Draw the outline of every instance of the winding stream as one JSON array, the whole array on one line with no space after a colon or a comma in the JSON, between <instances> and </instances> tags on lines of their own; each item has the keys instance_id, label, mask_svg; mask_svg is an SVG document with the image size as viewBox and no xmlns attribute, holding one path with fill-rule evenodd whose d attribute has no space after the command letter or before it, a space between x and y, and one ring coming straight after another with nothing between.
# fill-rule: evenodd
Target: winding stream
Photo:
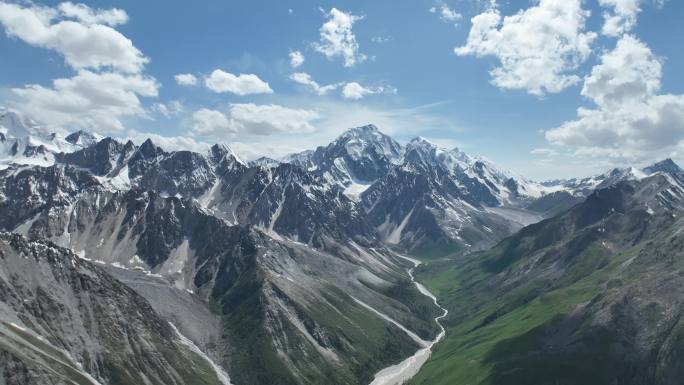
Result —
<instances>
[{"instance_id":1,"label":"winding stream","mask_svg":"<svg viewBox=\"0 0 684 385\"><path fill-rule=\"evenodd\" d=\"M370 385L402 385L416 375L420 369L431 355L431 348L445 337L445 329L439 321L448 315L448 310L440 306L436 297L421 284L415 280L414 271L422 262L405 256L400 257L414 264L414 266L408 270L409 275L412 281L416 286L420 293L432 299L436 306L443 310L443 314L435 318L435 321L439 326L441 330L437 337L425 347L417 351L414 355L395 365L383 369L376 374L374 380Z\"/></svg>"}]
</instances>

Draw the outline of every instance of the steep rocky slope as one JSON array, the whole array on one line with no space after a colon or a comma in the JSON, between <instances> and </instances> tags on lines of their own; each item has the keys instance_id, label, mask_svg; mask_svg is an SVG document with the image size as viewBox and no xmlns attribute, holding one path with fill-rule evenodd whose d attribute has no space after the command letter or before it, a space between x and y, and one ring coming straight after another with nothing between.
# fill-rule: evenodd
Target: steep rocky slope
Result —
<instances>
[{"instance_id":1,"label":"steep rocky slope","mask_svg":"<svg viewBox=\"0 0 684 385\"><path fill-rule=\"evenodd\" d=\"M205 357L193 351L173 326L161 318L141 296L92 264L81 259L71 252L48 242L31 242L20 236L0 232L0 345L0 381L4 384L131 384L136 383L159 384L215 384L228 383L225 377L220 378Z\"/></svg>"}]
</instances>

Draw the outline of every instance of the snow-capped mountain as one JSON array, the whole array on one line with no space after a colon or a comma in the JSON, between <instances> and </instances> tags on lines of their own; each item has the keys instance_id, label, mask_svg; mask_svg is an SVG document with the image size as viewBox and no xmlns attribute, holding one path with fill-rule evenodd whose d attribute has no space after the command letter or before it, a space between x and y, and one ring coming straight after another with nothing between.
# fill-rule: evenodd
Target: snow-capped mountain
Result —
<instances>
[{"instance_id":1,"label":"snow-capped mountain","mask_svg":"<svg viewBox=\"0 0 684 385\"><path fill-rule=\"evenodd\" d=\"M471 167L475 160L457 148L451 150L447 150L440 148L428 140L422 137L416 137L409 142L405 148L403 156L404 160L409 160L415 163L422 163L429 166L438 166L448 170L455 171L458 169L465 170Z\"/></svg>"},{"instance_id":2,"label":"snow-capped mountain","mask_svg":"<svg viewBox=\"0 0 684 385\"><path fill-rule=\"evenodd\" d=\"M47 239L74 251L81 258L117 268L108 271L131 285L149 300L155 310L176 324L179 331L207 352L207 342L224 357L220 362L236 384L272 384L276 379L291 384L309 383L307 378L327 379L342 384L368 383L377 371L413 353L439 332L434 320L436 309L430 299L420 294L408 277L403 262L384 247L360 206L345 196L340 186L328 184L314 174L287 163L277 167L247 166L225 146L216 145L206 154L184 151L168 152L148 140L139 146L106 138L89 147L56 156L53 166L12 165L0 173L0 228L36 239ZM241 356L270 357L268 367L259 360L242 360ZM367 327L386 331L368 338ZM197 318L203 313L203 327L198 331ZM400 320L403 329L386 319ZM345 317L329 317L339 313Z\"/></svg>"},{"instance_id":3,"label":"snow-capped mountain","mask_svg":"<svg viewBox=\"0 0 684 385\"><path fill-rule=\"evenodd\" d=\"M650 175L660 172L671 174L682 173L682 169L671 159L669 158L654 164L650 166L643 168L642 170L645 174Z\"/></svg>"},{"instance_id":4,"label":"snow-capped mountain","mask_svg":"<svg viewBox=\"0 0 684 385\"><path fill-rule=\"evenodd\" d=\"M307 151L285 157L284 161L297 165L321 177L329 183L338 184L349 189L350 195L357 195L373 182L385 175L392 165L400 162L403 152L402 146L392 138L380 132L376 126L372 125L349 129L328 145L319 147L314 151Z\"/></svg>"},{"instance_id":5,"label":"snow-capped mountain","mask_svg":"<svg viewBox=\"0 0 684 385\"><path fill-rule=\"evenodd\" d=\"M65 140L75 146L80 146L78 147L84 148L92 145L104 138L100 135L86 131L80 130L66 136Z\"/></svg>"},{"instance_id":6,"label":"snow-capped mountain","mask_svg":"<svg viewBox=\"0 0 684 385\"><path fill-rule=\"evenodd\" d=\"M681 173L682 170L672 159L668 158L664 160L640 169L634 167L614 168L604 173L584 178L562 179L543 182L542 184L548 188L562 190L577 196L587 196L597 189L604 188L626 180L640 180L657 173L663 173L671 175Z\"/></svg>"},{"instance_id":7,"label":"snow-capped mountain","mask_svg":"<svg viewBox=\"0 0 684 385\"><path fill-rule=\"evenodd\" d=\"M42 165L46 166L55 163L55 154L75 151L93 144L99 138L91 134L76 133L63 138L54 133L50 133L41 127L25 119L17 113L10 110L0 110L0 168L6 168L11 164Z\"/></svg>"},{"instance_id":8,"label":"snow-capped mountain","mask_svg":"<svg viewBox=\"0 0 684 385\"><path fill-rule=\"evenodd\" d=\"M267 168L269 168L276 167L282 163L282 162L272 158L268 157L261 157L254 160L248 162L249 166L254 167L261 166Z\"/></svg>"},{"instance_id":9,"label":"snow-capped mountain","mask_svg":"<svg viewBox=\"0 0 684 385\"><path fill-rule=\"evenodd\" d=\"M563 179L548 181L542 183L546 188L552 191L528 205L527 209L541 213L548 217L562 212L581 202L588 196L598 189L603 189L624 181L637 181L659 173L670 175L678 175L682 171L676 163L670 159L662 161L640 169L633 167L615 168L604 173L584 178Z\"/></svg>"}]
</instances>

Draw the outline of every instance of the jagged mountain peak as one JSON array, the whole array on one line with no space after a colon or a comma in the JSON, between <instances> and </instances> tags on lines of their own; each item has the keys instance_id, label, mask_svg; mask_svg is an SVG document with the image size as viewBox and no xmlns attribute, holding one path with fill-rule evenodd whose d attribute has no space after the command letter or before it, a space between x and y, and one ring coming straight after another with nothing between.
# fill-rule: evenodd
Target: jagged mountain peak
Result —
<instances>
[{"instance_id":1,"label":"jagged mountain peak","mask_svg":"<svg viewBox=\"0 0 684 385\"><path fill-rule=\"evenodd\" d=\"M303 168L307 169L311 166L312 158L315 152L314 150L305 150L298 153L294 153L286 155L281 158L281 162L294 164Z\"/></svg>"},{"instance_id":2,"label":"jagged mountain peak","mask_svg":"<svg viewBox=\"0 0 684 385\"><path fill-rule=\"evenodd\" d=\"M403 153L403 147L391 137L383 133L374 125L367 125L353 128L347 130L326 146L320 146L314 152L306 151L289 155L284 158L284 162L294 164L318 175L330 183L346 186L357 184L367 185L386 174L392 164L400 163Z\"/></svg>"},{"instance_id":3,"label":"jagged mountain peak","mask_svg":"<svg viewBox=\"0 0 684 385\"><path fill-rule=\"evenodd\" d=\"M209 155L211 160L215 163L219 163L225 159L230 159L234 160L243 165L247 165L247 163L240 158L227 144L217 143L212 146L209 151Z\"/></svg>"},{"instance_id":4,"label":"jagged mountain peak","mask_svg":"<svg viewBox=\"0 0 684 385\"><path fill-rule=\"evenodd\" d=\"M258 167L271 168L279 166L281 162L275 159L268 157L264 156L248 162L248 165L252 167Z\"/></svg>"},{"instance_id":5,"label":"jagged mountain peak","mask_svg":"<svg viewBox=\"0 0 684 385\"><path fill-rule=\"evenodd\" d=\"M83 130L79 130L66 136L65 140L73 145L76 145L84 147L90 146L94 144L103 139L100 135Z\"/></svg>"},{"instance_id":6,"label":"jagged mountain peak","mask_svg":"<svg viewBox=\"0 0 684 385\"><path fill-rule=\"evenodd\" d=\"M57 134L49 131L17 112L7 109L0 109L0 116L0 158L0 169L13 164L18 165L42 165L47 166L53 164L56 154L76 151L88 146L82 143L73 144Z\"/></svg>"},{"instance_id":7,"label":"jagged mountain peak","mask_svg":"<svg viewBox=\"0 0 684 385\"><path fill-rule=\"evenodd\" d=\"M626 180L638 180L642 179L648 175L644 172L634 167L628 167L624 168L615 168L605 174L603 180L597 187L601 188Z\"/></svg>"},{"instance_id":8,"label":"jagged mountain peak","mask_svg":"<svg viewBox=\"0 0 684 385\"><path fill-rule=\"evenodd\" d=\"M647 174L652 174L657 172L674 173L679 173L683 171L670 157L664 160L644 168L642 171Z\"/></svg>"},{"instance_id":9,"label":"jagged mountain peak","mask_svg":"<svg viewBox=\"0 0 684 385\"><path fill-rule=\"evenodd\" d=\"M389 136L381 132L375 125L370 124L364 126L353 128L347 130L327 147L332 148L343 146L347 153L351 156L356 158L366 156L369 151L375 151L378 155L382 155L391 160L395 160L401 155L402 151L401 145Z\"/></svg>"},{"instance_id":10,"label":"jagged mountain peak","mask_svg":"<svg viewBox=\"0 0 684 385\"><path fill-rule=\"evenodd\" d=\"M378 127L372 124L368 124L363 126L355 127L347 129L339 138L346 137L362 135L370 135L378 133L382 134L378 128Z\"/></svg>"},{"instance_id":11,"label":"jagged mountain peak","mask_svg":"<svg viewBox=\"0 0 684 385\"><path fill-rule=\"evenodd\" d=\"M11 110L0 111L0 130L6 137L23 138L29 136L33 133L33 129L29 128L24 119L17 113Z\"/></svg>"},{"instance_id":12,"label":"jagged mountain peak","mask_svg":"<svg viewBox=\"0 0 684 385\"><path fill-rule=\"evenodd\" d=\"M122 143L111 137L106 137L91 145L76 151L66 153L62 152L56 155L56 161L65 163L88 169L96 175L102 176L109 173L122 164L125 154L133 150L128 144Z\"/></svg>"},{"instance_id":13,"label":"jagged mountain peak","mask_svg":"<svg viewBox=\"0 0 684 385\"><path fill-rule=\"evenodd\" d=\"M439 154L443 153L453 157L459 160L459 161L471 164L474 162L474 158L470 157L469 155L462 151L457 147L450 149L445 148L440 146L432 141L422 136L417 136L409 141L409 142L406 146L406 150L420 148L427 150L433 151Z\"/></svg>"},{"instance_id":14,"label":"jagged mountain peak","mask_svg":"<svg viewBox=\"0 0 684 385\"><path fill-rule=\"evenodd\" d=\"M432 142L426 138L421 136L417 136L409 141L409 145L418 146L423 146L432 147L436 148L437 146Z\"/></svg>"},{"instance_id":15,"label":"jagged mountain peak","mask_svg":"<svg viewBox=\"0 0 684 385\"><path fill-rule=\"evenodd\" d=\"M457 170L465 170L473 166L473 159L465 153L456 148L449 150L442 148L424 137L418 136L410 141L407 145L405 150L404 157L405 162L417 162L431 166L438 166L449 172L453 172Z\"/></svg>"},{"instance_id":16,"label":"jagged mountain peak","mask_svg":"<svg viewBox=\"0 0 684 385\"><path fill-rule=\"evenodd\" d=\"M138 153L145 158L153 158L166 152L160 147L154 144L151 138L148 138L142 143L138 149Z\"/></svg>"}]
</instances>

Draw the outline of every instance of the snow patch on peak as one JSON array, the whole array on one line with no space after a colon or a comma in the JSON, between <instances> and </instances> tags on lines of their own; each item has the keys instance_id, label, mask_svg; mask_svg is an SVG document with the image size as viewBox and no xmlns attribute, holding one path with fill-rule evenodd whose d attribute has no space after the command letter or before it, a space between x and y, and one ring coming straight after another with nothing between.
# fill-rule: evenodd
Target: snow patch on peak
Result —
<instances>
[{"instance_id":1,"label":"snow patch on peak","mask_svg":"<svg viewBox=\"0 0 684 385\"><path fill-rule=\"evenodd\" d=\"M420 136L418 136L414 138L409 142L409 145L420 146L425 146L432 147L436 148L437 146L429 140L427 138Z\"/></svg>"},{"instance_id":2,"label":"snow patch on peak","mask_svg":"<svg viewBox=\"0 0 684 385\"><path fill-rule=\"evenodd\" d=\"M2 109L0 113L0 169L6 168L13 164L18 165L32 165L49 166L55 163L55 153L70 153L81 149L85 146L79 143L75 144L68 141L54 133L50 133L46 130L12 110Z\"/></svg>"},{"instance_id":3,"label":"snow patch on peak","mask_svg":"<svg viewBox=\"0 0 684 385\"><path fill-rule=\"evenodd\" d=\"M241 159L229 146L225 144L221 144L217 143L212 146L209 151L209 156L215 163L219 163L224 159L228 159L232 158L238 163L247 167L248 163Z\"/></svg>"},{"instance_id":4,"label":"snow patch on peak","mask_svg":"<svg viewBox=\"0 0 684 385\"><path fill-rule=\"evenodd\" d=\"M332 148L343 144L346 150L349 155L356 159L369 156L368 152L373 150L377 153L386 157L390 160L395 160L402 155L402 150L401 146L389 136L383 133L373 124L364 126L348 129L327 147Z\"/></svg>"},{"instance_id":5,"label":"snow patch on peak","mask_svg":"<svg viewBox=\"0 0 684 385\"><path fill-rule=\"evenodd\" d=\"M82 130L80 130L65 137L65 140L73 145L83 147L87 147L92 145L104 139L101 135Z\"/></svg>"},{"instance_id":6,"label":"snow patch on peak","mask_svg":"<svg viewBox=\"0 0 684 385\"><path fill-rule=\"evenodd\" d=\"M0 111L0 130L6 137L23 138L35 134L35 131L31 128L29 128L24 119L16 112L9 110Z\"/></svg>"}]
</instances>

